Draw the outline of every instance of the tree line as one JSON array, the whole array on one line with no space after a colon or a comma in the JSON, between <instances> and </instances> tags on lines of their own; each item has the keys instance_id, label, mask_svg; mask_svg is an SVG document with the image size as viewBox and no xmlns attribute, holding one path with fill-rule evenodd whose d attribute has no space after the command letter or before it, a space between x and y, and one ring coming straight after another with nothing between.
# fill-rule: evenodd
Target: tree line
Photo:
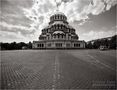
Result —
<instances>
[{"instance_id":1,"label":"tree line","mask_svg":"<svg viewBox=\"0 0 117 90\"><path fill-rule=\"evenodd\" d=\"M101 45L106 46L110 49L116 49L117 45L116 47L116 43L117 35L114 36L105 38L93 40L86 42L86 48L89 49L98 49ZM14 50L27 49L32 49L32 43L31 42L27 43L22 42L16 43L17 42L7 43L2 43L1 41L0 46L1 50Z\"/></svg>"},{"instance_id":2,"label":"tree line","mask_svg":"<svg viewBox=\"0 0 117 90\"><path fill-rule=\"evenodd\" d=\"M110 49L116 49L117 47L116 45L117 35L114 35L114 36L100 39L90 41L86 43L86 48L91 49L97 49L101 46L105 46L109 48Z\"/></svg>"},{"instance_id":3,"label":"tree line","mask_svg":"<svg viewBox=\"0 0 117 90\"><path fill-rule=\"evenodd\" d=\"M0 46L1 50L14 50L27 49L32 49L32 43L31 42L27 43L22 42L16 43L17 42L6 43L2 43L1 41Z\"/></svg>"}]
</instances>

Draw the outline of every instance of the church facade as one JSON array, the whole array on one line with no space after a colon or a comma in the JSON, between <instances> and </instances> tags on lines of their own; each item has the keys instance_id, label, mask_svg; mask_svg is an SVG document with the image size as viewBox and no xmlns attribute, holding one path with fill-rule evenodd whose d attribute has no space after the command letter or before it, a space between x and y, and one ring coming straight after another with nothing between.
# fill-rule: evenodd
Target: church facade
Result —
<instances>
[{"instance_id":1,"label":"church facade","mask_svg":"<svg viewBox=\"0 0 117 90\"><path fill-rule=\"evenodd\" d=\"M85 41L83 40L84 41L79 40L79 38L75 31L75 29L71 26L69 24L67 20L67 18L63 13L59 12L56 13L50 17L50 21L48 26L43 29L42 28L42 32L40 36L39 35L39 40L37 41L33 41L33 48L36 49L72 49L85 48Z\"/></svg>"}]
</instances>

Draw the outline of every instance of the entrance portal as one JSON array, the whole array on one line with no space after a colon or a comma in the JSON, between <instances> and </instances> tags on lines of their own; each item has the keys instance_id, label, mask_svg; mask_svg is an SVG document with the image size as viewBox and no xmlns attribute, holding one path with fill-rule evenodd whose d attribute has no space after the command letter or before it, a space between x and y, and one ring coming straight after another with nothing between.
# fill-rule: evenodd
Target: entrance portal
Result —
<instances>
[{"instance_id":1,"label":"entrance portal","mask_svg":"<svg viewBox=\"0 0 117 90\"><path fill-rule=\"evenodd\" d=\"M55 44L56 48L62 48L62 43L57 43Z\"/></svg>"}]
</instances>

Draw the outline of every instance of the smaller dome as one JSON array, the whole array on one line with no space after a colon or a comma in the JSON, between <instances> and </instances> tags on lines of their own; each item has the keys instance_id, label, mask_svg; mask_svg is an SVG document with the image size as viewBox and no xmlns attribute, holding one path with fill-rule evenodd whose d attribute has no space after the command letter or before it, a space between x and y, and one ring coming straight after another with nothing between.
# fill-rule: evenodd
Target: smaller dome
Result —
<instances>
[{"instance_id":1,"label":"smaller dome","mask_svg":"<svg viewBox=\"0 0 117 90\"><path fill-rule=\"evenodd\" d=\"M64 34L64 32L62 31L56 31L52 34Z\"/></svg>"},{"instance_id":2,"label":"smaller dome","mask_svg":"<svg viewBox=\"0 0 117 90\"><path fill-rule=\"evenodd\" d=\"M73 29L73 27L69 25L68 24L68 28Z\"/></svg>"},{"instance_id":3,"label":"smaller dome","mask_svg":"<svg viewBox=\"0 0 117 90\"><path fill-rule=\"evenodd\" d=\"M50 18L50 22L57 21L67 21L67 18L64 13L58 11L54 13Z\"/></svg>"},{"instance_id":4,"label":"smaller dome","mask_svg":"<svg viewBox=\"0 0 117 90\"><path fill-rule=\"evenodd\" d=\"M46 30L50 27L48 26L47 25L46 27L42 29Z\"/></svg>"}]
</instances>

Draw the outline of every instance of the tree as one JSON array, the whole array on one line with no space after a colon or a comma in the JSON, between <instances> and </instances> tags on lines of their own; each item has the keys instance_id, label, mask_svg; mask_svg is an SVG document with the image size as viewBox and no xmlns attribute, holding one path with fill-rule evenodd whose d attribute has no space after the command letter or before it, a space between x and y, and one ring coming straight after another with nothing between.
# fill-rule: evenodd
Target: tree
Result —
<instances>
[{"instance_id":1,"label":"tree","mask_svg":"<svg viewBox=\"0 0 117 90\"><path fill-rule=\"evenodd\" d=\"M112 37L109 44L111 50L112 49L116 49L117 45L116 47L116 43L117 35L116 35Z\"/></svg>"},{"instance_id":2,"label":"tree","mask_svg":"<svg viewBox=\"0 0 117 90\"><path fill-rule=\"evenodd\" d=\"M93 48L93 46L91 42L92 41L88 42L86 45L86 48L91 49Z\"/></svg>"},{"instance_id":3,"label":"tree","mask_svg":"<svg viewBox=\"0 0 117 90\"><path fill-rule=\"evenodd\" d=\"M109 47L111 49L116 49L117 46L116 45L117 35L114 36L105 38L104 38L91 41L87 42L86 47L87 48L91 49L92 48L96 49L100 47L101 45ZM93 42L93 43L92 44L92 42Z\"/></svg>"},{"instance_id":4,"label":"tree","mask_svg":"<svg viewBox=\"0 0 117 90\"><path fill-rule=\"evenodd\" d=\"M28 44L28 48L31 49L32 49L32 43L30 41Z\"/></svg>"}]
</instances>

